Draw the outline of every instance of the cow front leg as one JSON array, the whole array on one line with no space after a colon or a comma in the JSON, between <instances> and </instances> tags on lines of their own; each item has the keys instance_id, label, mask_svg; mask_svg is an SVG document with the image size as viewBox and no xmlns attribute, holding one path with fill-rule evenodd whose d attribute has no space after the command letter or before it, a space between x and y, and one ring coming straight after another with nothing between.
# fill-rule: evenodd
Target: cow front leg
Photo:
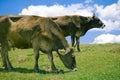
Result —
<instances>
[{"instance_id":1,"label":"cow front leg","mask_svg":"<svg viewBox=\"0 0 120 80\"><path fill-rule=\"evenodd\" d=\"M38 64L39 54L39 50L38 49L34 49L34 56L35 60L34 67L35 72L39 72Z\"/></svg>"},{"instance_id":2,"label":"cow front leg","mask_svg":"<svg viewBox=\"0 0 120 80\"><path fill-rule=\"evenodd\" d=\"M80 49L79 43L80 45L80 37L76 37L76 41L77 49L80 53L81 50Z\"/></svg>"},{"instance_id":3,"label":"cow front leg","mask_svg":"<svg viewBox=\"0 0 120 80\"><path fill-rule=\"evenodd\" d=\"M58 72L58 70L55 66L53 59L53 55L52 52L50 53L48 53L48 57L50 62L51 68L53 72Z\"/></svg>"}]
</instances>

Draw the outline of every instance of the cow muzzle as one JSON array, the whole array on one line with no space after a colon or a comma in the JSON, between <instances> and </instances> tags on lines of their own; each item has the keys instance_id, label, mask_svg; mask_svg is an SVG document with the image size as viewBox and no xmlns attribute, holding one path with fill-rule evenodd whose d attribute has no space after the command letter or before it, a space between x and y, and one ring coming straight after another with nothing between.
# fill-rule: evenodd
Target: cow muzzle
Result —
<instances>
[{"instance_id":1,"label":"cow muzzle","mask_svg":"<svg viewBox=\"0 0 120 80\"><path fill-rule=\"evenodd\" d=\"M101 28L103 29L105 27L104 23Z\"/></svg>"},{"instance_id":2,"label":"cow muzzle","mask_svg":"<svg viewBox=\"0 0 120 80\"><path fill-rule=\"evenodd\" d=\"M72 71L77 71L78 69L77 68L73 68L73 69L70 70Z\"/></svg>"}]
</instances>

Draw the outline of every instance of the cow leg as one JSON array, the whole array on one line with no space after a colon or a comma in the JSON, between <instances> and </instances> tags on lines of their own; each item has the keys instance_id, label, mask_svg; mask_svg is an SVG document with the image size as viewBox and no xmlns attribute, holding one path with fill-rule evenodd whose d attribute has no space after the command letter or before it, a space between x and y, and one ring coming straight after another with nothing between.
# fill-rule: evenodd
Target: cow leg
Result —
<instances>
[{"instance_id":1,"label":"cow leg","mask_svg":"<svg viewBox=\"0 0 120 80\"><path fill-rule=\"evenodd\" d=\"M38 64L39 54L39 50L38 49L34 49L34 55L35 61L34 68L35 72L39 72Z\"/></svg>"},{"instance_id":2,"label":"cow leg","mask_svg":"<svg viewBox=\"0 0 120 80\"><path fill-rule=\"evenodd\" d=\"M76 37L76 41L77 49L80 53L81 50L80 49L79 43L80 45L80 38L78 37Z\"/></svg>"},{"instance_id":3,"label":"cow leg","mask_svg":"<svg viewBox=\"0 0 120 80\"><path fill-rule=\"evenodd\" d=\"M4 65L5 69L12 70L13 67L12 66L8 56L8 52L5 50L6 51L2 50L1 54L3 63L3 67Z\"/></svg>"},{"instance_id":4,"label":"cow leg","mask_svg":"<svg viewBox=\"0 0 120 80\"><path fill-rule=\"evenodd\" d=\"M5 54L3 48L1 46L1 55L3 66L3 68L4 66L6 70L7 68L7 64L5 58Z\"/></svg>"},{"instance_id":5,"label":"cow leg","mask_svg":"<svg viewBox=\"0 0 120 80\"><path fill-rule=\"evenodd\" d=\"M58 70L55 66L53 59L53 55L52 52L50 53L48 53L48 57L50 62L52 71L54 72L58 72Z\"/></svg>"},{"instance_id":6,"label":"cow leg","mask_svg":"<svg viewBox=\"0 0 120 80\"><path fill-rule=\"evenodd\" d=\"M72 35L71 38L72 47L76 47L74 46L75 40L75 36Z\"/></svg>"},{"instance_id":7,"label":"cow leg","mask_svg":"<svg viewBox=\"0 0 120 80\"><path fill-rule=\"evenodd\" d=\"M4 38L3 37L4 36L0 37L0 41L1 45L0 43L1 49L1 57L3 65L3 68L4 66L6 70L7 69L7 65L5 60L5 56L3 55L5 55L4 50L4 45L3 47L4 43ZM0 34L0 36L1 36L1 35Z\"/></svg>"},{"instance_id":8,"label":"cow leg","mask_svg":"<svg viewBox=\"0 0 120 80\"><path fill-rule=\"evenodd\" d=\"M7 66L9 70L12 70L13 68L8 56L8 52L7 50L5 57L6 56L7 61L6 59L7 63Z\"/></svg>"},{"instance_id":9,"label":"cow leg","mask_svg":"<svg viewBox=\"0 0 120 80\"><path fill-rule=\"evenodd\" d=\"M8 45L7 38L6 40L3 36L1 44L1 54L3 65L5 68L6 69L11 70L13 68L9 60L8 53Z\"/></svg>"}]
</instances>

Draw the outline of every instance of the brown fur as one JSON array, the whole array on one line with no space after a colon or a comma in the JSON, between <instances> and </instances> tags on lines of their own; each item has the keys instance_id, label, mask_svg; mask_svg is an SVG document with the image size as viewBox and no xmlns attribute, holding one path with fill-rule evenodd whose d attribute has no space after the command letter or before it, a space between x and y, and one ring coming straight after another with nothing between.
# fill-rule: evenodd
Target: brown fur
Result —
<instances>
[{"instance_id":1,"label":"brown fur","mask_svg":"<svg viewBox=\"0 0 120 80\"><path fill-rule=\"evenodd\" d=\"M18 43L19 44L24 41L24 42L28 43L32 43L32 44L34 51L35 59L35 63L34 67L35 71L38 71L38 66L39 50L41 50L43 52L48 53L49 58L51 63L51 66L52 70L57 70L54 64L53 60L52 51L57 51L58 53L58 49L65 49L67 53L68 54L70 55L65 56L63 56L72 60L67 60L67 62L65 62L63 61L64 64L68 64L69 62L72 63L67 66L69 69L73 69L76 68L75 58L71 56L73 55L73 53L69 47L67 42L62 34L60 29L59 28L51 19L42 17L34 16L24 16L18 20L14 22L10 19L10 17L6 19L8 20L4 22L6 23L10 23L10 25L9 26L3 25L7 27L8 31L6 31L7 33L5 38L3 39L7 38L6 40L8 39L12 44L14 43L15 47ZM7 64L5 67L5 68L9 68ZM2 29L1 25L2 26L0 22L0 26ZM3 44L1 45L5 45L5 46L7 45ZM6 60L6 57L4 56L1 57L5 57ZM2 62L5 63L6 65L6 62ZM5 50L8 51L8 49ZM2 54L4 54L3 52ZM1 34L2 36L2 33ZM7 44L8 46L8 43ZM3 48L4 50L4 47Z\"/></svg>"},{"instance_id":2,"label":"brown fur","mask_svg":"<svg viewBox=\"0 0 120 80\"><path fill-rule=\"evenodd\" d=\"M80 52L79 44L79 40L80 36L84 36L86 32L90 29L95 28L102 28L104 26L104 22L103 24L102 22L99 18L94 15L92 16L94 17L87 17L77 15L73 15L69 16L65 16L53 17L49 17L53 20L55 20L53 21L59 25L61 29L63 34L65 35L63 36L71 36L72 47L73 45L74 47L77 45L78 52L79 50ZM76 38L76 44L76 45L75 45L74 46L75 41L74 39Z\"/></svg>"}]
</instances>

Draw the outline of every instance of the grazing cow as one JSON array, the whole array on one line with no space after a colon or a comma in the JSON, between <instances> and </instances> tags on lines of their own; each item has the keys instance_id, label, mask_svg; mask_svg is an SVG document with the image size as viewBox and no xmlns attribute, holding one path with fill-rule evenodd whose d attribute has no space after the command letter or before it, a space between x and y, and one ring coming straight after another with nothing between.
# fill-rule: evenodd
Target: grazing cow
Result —
<instances>
[{"instance_id":1,"label":"grazing cow","mask_svg":"<svg viewBox=\"0 0 120 80\"><path fill-rule=\"evenodd\" d=\"M92 17L85 17L76 15L66 16L53 17L49 17L53 20L54 20L54 22L58 24L62 30L62 32L64 35L65 36L71 36L71 42L73 47L76 47L77 45L77 50L80 51L79 44L79 42L80 36L84 36L88 30L92 29L93 28L103 28L105 26L103 22L94 14ZM74 44L75 42L75 38L76 40L76 44Z\"/></svg>"},{"instance_id":2,"label":"grazing cow","mask_svg":"<svg viewBox=\"0 0 120 80\"><path fill-rule=\"evenodd\" d=\"M52 51L57 51L59 56L63 63L67 68L72 70L76 70L76 62L74 52L73 50L69 48L68 44L61 32L61 31L57 25L51 19L42 17L34 16L25 16L15 22L14 22L9 18L5 16L3 20L2 18L2 24L0 21L0 32L1 32L1 28L2 30L4 29L3 26L6 28L4 33L0 33L0 40L1 39L5 39L4 41L2 40L1 41L1 45L3 45L2 50L4 50L8 53L8 40L13 43L16 44L21 44L21 40L26 42L27 43L32 43L33 48L34 52L35 61L34 68L37 73L39 71L38 66L39 50L43 52L48 54L49 59L51 63L51 67L53 71L58 71L58 70L55 66L54 61L53 63L53 58ZM2 55L3 53L2 59L3 57L3 63L5 68L11 69L12 67L7 54L7 56L3 55L5 54L5 52L1 52ZM58 50L59 49L64 49L66 50L66 54L65 55L61 55ZM4 38L1 38L3 34L5 35ZM4 43L2 42L6 41L6 43ZM7 47L6 48L6 49L3 48ZM4 26L3 24L4 22ZM17 38L19 39L16 39Z\"/></svg>"}]
</instances>

